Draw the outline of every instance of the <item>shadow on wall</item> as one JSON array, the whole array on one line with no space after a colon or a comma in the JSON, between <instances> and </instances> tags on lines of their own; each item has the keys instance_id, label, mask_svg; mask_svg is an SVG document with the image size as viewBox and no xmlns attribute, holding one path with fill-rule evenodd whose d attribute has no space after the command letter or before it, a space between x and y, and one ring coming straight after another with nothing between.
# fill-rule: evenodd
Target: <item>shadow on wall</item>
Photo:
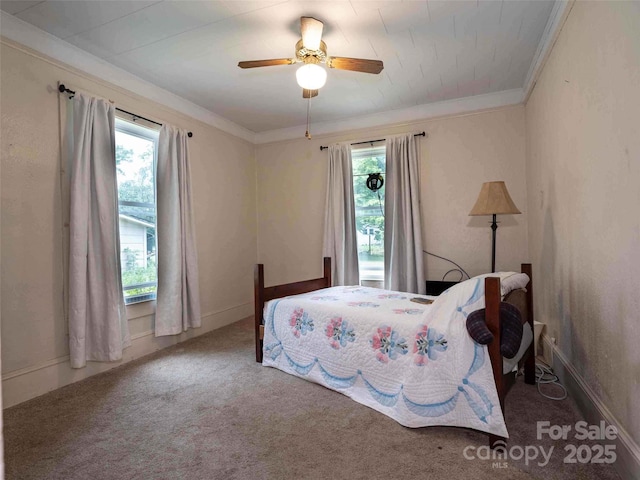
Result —
<instances>
[{"instance_id":1,"label":"shadow on wall","mask_svg":"<svg viewBox=\"0 0 640 480\"><path fill-rule=\"evenodd\" d=\"M571 212L559 212L553 181L550 181L546 195L540 208L544 209L542 242L537 259L539 272L536 278L536 316L538 320L547 323L547 334L557 338L560 351L599 399L613 412L621 426L627 426L637 442L639 438L632 429L637 417L637 405L632 404L633 395L626 395L629 384L623 385L617 370L621 360L634 358L629 343L621 340L633 336L632 325L637 326L635 321L629 321L638 313L629 311L628 298L637 293L630 284L620 283L620 272L629 271L628 259L621 255L613 264L607 265L604 271L594 272L594 261L586 256L586 250L572 251L573 247L580 249L580 235L586 232L568 232L558 239L557 231L561 230L563 219L568 219ZM640 378L640 364L633 366L627 364L627 378ZM579 395L575 398L584 414L591 411L593 407L583 403L584 398Z\"/></svg>"},{"instance_id":2,"label":"shadow on wall","mask_svg":"<svg viewBox=\"0 0 640 480\"><path fill-rule=\"evenodd\" d=\"M598 315L601 310L598 293L574 274L576 266L571 264L572 258L569 251L560 253L554 221L558 221L554 215L552 207L557 205L554 185L551 180L547 192L547 198L542 202L545 209L543 222L542 243L539 259L540 265L536 295L543 300L537 305L544 307L538 314L538 320L548 323L547 332L558 341L558 347L564 356L577 368L582 377L587 373L583 367L588 361L589 345L584 345L583 338L588 340L596 325L585 328L584 322L594 315ZM600 335L608 334L607 329L600 329ZM586 378L593 386L593 378ZM600 390L599 385L595 389Z\"/></svg>"},{"instance_id":3,"label":"shadow on wall","mask_svg":"<svg viewBox=\"0 0 640 480\"><path fill-rule=\"evenodd\" d=\"M546 199L543 191L541 192L542 202L540 209L544 208L542 243L538 261L540 274L537 278L538 280L536 295L540 300L537 305L540 310L537 315L539 321L547 324L547 334L563 343L561 349L567 357L571 359L571 331L570 312L565 312L564 283L563 263L558 261L559 256L554 214L552 208L557 205L554 182L552 178L548 185Z\"/></svg>"}]
</instances>

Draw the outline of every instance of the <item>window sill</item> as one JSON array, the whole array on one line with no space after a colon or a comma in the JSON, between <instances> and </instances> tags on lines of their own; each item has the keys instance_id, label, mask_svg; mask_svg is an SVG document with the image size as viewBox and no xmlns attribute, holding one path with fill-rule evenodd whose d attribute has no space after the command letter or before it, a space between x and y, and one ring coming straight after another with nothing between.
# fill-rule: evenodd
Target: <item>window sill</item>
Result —
<instances>
[{"instance_id":1,"label":"window sill","mask_svg":"<svg viewBox=\"0 0 640 480\"><path fill-rule=\"evenodd\" d=\"M147 301L126 305L127 319L131 320L155 314L156 308L156 300L149 300Z\"/></svg>"}]
</instances>

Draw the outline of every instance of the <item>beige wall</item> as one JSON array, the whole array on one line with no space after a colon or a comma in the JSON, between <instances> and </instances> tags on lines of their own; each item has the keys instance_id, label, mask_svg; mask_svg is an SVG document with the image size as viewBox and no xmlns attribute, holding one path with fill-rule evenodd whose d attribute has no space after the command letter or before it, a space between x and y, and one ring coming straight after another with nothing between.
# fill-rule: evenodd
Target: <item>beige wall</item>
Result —
<instances>
[{"instance_id":1,"label":"beige wall","mask_svg":"<svg viewBox=\"0 0 640 480\"><path fill-rule=\"evenodd\" d=\"M149 303L128 307L134 345L125 351L125 361L247 316L252 312L252 269L256 259L255 166L253 145L188 117L3 41L1 53L2 163L1 193L2 209L1 266L2 367L5 407L118 364L93 363L85 369L69 369L64 298L66 228L63 192L66 172L61 175L61 133L66 100L56 92L58 80L64 82L69 88L86 91L112 100L121 108L193 131L189 144L192 162L192 173L199 265L203 327L180 336L157 339L152 336L153 304Z\"/></svg>"},{"instance_id":2,"label":"beige wall","mask_svg":"<svg viewBox=\"0 0 640 480\"><path fill-rule=\"evenodd\" d=\"M574 6L526 106L528 205L529 219L529 243L534 269L537 319L547 323L547 334L557 339L560 350L587 384L635 440L640 443L640 328L640 51L640 4L636 2L579 2Z\"/></svg>"},{"instance_id":3,"label":"beige wall","mask_svg":"<svg viewBox=\"0 0 640 480\"><path fill-rule=\"evenodd\" d=\"M319 150L319 146L342 141L356 141L381 138L395 133L427 131L428 137L418 139L421 170L421 196L424 248L457 262L472 276L490 271L491 257L491 242L490 217L468 217L484 181L505 180L514 201L524 214L498 217L501 223L497 233L497 270L519 270L521 262L528 261L527 230L527 208L525 174L525 142L524 107L516 106L480 113L429 120L409 125L350 132L342 134L256 146L258 181L258 260L265 263L265 280L268 285L320 276L328 152ZM444 261L427 257L425 261L427 279L439 279L453 266ZM450 279L458 279L452 273Z\"/></svg>"}]
</instances>

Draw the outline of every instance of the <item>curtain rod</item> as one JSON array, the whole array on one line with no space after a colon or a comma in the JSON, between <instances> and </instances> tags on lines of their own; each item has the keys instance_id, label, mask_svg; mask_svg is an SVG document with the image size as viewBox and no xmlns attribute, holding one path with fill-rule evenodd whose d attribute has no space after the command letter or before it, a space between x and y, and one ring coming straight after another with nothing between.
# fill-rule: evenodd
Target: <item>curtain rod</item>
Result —
<instances>
[{"instance_id":1,"label":"curtain rod","mask_svg":"<svg viewBox=\"0 0 640 480\"><path fill-rule=\"evenodd\" d=\"M352 143L349 145L355 145L373 143L384 141L387 139L382 138L384 139L371 140ZM415 134L414 133L414 137L423 136L421 137L426 137L426 132L423 131L423 132ZM321 151L330 148L327 146L320 146Z\"/></svg>"},{"instance_id":2,"label":"curtain rod","mask_svg":"<svg viewBox=\"0 0 640 480\"><path fill-rule=\"evenodd\" d=\"M116 110L126 114L130 115L135 118L141 119L154 124L161 126L163 126L163 124L155 121L122 109L117 107L116 106ZM76 92L67 88L66 88L64 84L59 84L58 89L60 93L67 93L72 96L76 94ZM194 135L190 130L187 134L190 138Z\"/></svg>"}]
</instances>

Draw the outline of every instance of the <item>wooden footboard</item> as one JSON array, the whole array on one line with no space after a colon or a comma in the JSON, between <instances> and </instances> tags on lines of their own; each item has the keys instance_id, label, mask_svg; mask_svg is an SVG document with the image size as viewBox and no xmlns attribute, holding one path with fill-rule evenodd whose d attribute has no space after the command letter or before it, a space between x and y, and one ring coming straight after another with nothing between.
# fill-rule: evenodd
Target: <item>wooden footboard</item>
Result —
<instances>
[{"instance_id":1,"label":"wooden footboard","mask_svg":"<svg viewBox=\"0 0 640 480\"><path fill-rule=\"evenodd\" d=\"M494 337L493 341L488 345L488 349L500 404L504 416L505 408L505 398L509 390L515 381L515 373L503 374L503 359L501 353L501 337L500 318L499 314L501 299L500 279L496 277L486 277L485 282L485 319L488 327ZM530 280L527 286L525 295L526 301L525 311L521 311L523 318L530 325L532 334L534 331L532 273L531 264L521 264L521 272L527 274ZM519 363L524 366L525 380L526 384L535 384L535 370L534 337L525 354ZM505 439L494 435L490 435L490 446L495 446L496 442Z\"/></svg>"},{"instance_id":2,"label":"wooden footboard","mask_svg":"<svg viewBox=\"0 0 640 480\"><path fill-rule=\"evenodd\" d=\"M263 325L263 313L265 303L270 300L298 294L307 293L312 291L330 287L331 285L331 260L328 256L323 258L323 277L314 279L269 287L264 288L264 268L263 264L256 264L254 274L255 312L254 320L255 326L256 362L262 363L262 347L264 334Z\"/></svg>"}]
</instances>

